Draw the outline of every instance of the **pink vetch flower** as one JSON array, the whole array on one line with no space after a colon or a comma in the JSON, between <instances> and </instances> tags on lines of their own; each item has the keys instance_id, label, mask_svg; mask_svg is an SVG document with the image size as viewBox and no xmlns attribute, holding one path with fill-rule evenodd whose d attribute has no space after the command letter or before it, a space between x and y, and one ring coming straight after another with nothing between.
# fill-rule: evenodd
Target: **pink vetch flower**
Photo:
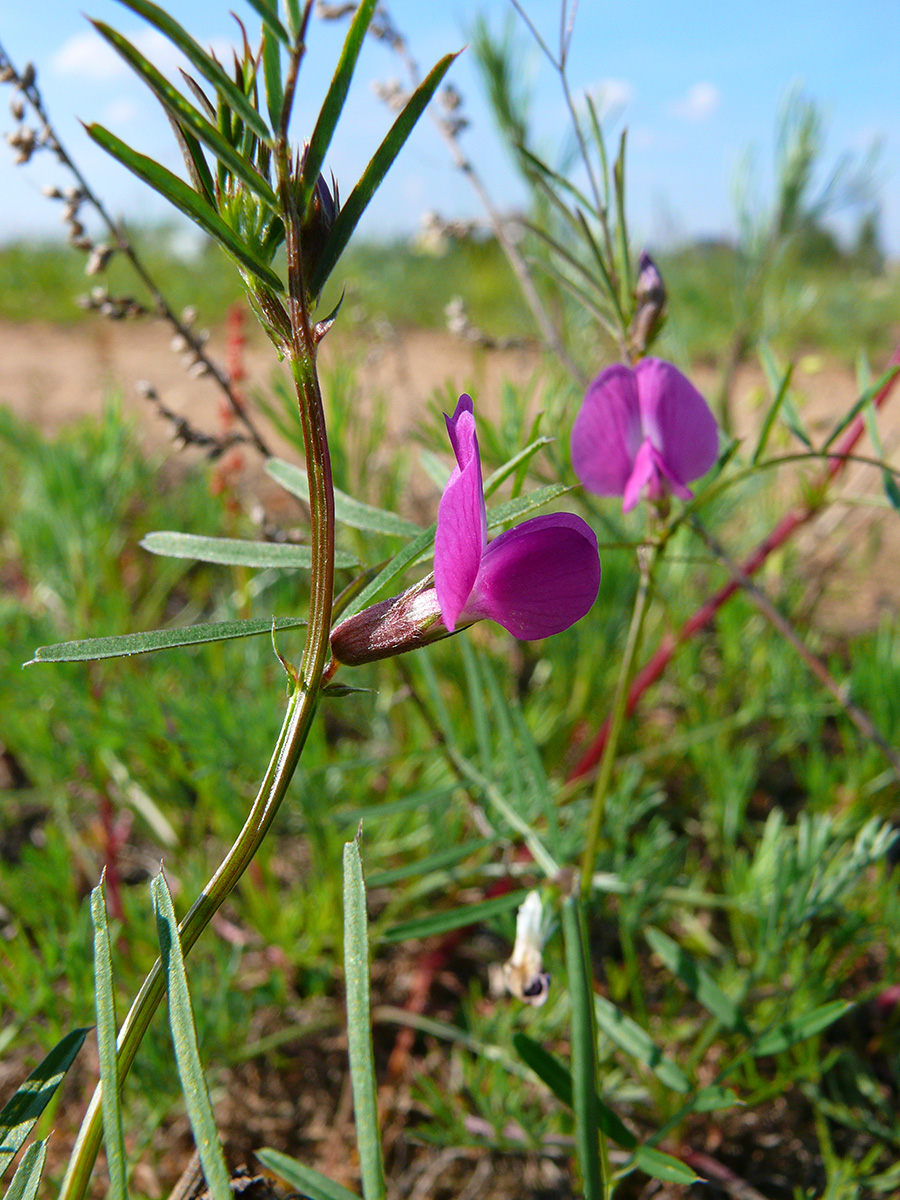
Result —
<instances>
[{"instance_id":1,"label":"pink vetch flower","mask_svg":"<svg viewBox=\"0 0 900 1200\"><path fill-rule=\"evenodd\" d=\"M701 477L714 465L718 455L718 433L716 421L701 394L686 377L671 364L649 356L639 361L634 368L619 364L608 367L589 385L571 434L571 462L576 475L588 490L602 496L622 495L624 513L635 507L645 486L651 501L659 501L670 491L683 500L693 496L686 484Z\"/></svg>"},{"instance_id":2,"label":"pink vetch flower","mask_svg":"<svg viewBox=\"0 0 900 1200\"><path fill-rule=\"evenodd\" d=\"M434 557L434 583L423 581L399 596L373 606L337 625L331 636L332 651L337 660L352 665L398 654L428 643L482 619L491 618L520 640L534 640L562 632L588 613L598 593L601 572L596 535L580 517L569 513L550 514L527 520L505 532L489 543L480 459L471 397L462 395L453 416L445 418L456 462L439 504Z\"/></svg>"}]
</instances>

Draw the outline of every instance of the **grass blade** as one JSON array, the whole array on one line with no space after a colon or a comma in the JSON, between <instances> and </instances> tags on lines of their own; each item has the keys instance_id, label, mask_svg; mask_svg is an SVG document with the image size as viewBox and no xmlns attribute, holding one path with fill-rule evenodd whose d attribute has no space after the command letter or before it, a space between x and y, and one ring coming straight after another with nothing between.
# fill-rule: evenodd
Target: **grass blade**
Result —
<instances>
[{"instance_id":1,"label":"grass blade","mask_svg":"<svg viewBox=\"0 0 900 1200\"><path fill-rule=\"evenodd\" d=\"M785 402L792 377L794 363L788 364L788 366L776 388L774 398L768 409L762 425L756 447L751 459L752 464L757 464L765 451L771 430Z\"/></svg>"},{"instance_id":2,"label":"grass blade","mask_svg":"<svg viewBox=\"0 0 900 1200\"><path fill-rule=\"evenodd\" d=\"M239 237L211 207L183 180L152 159L133 150L102 126L92 124L85 127L88 135L109 153L197 224L243 266L274 291L284 292L283 284L275 272L255 256Z\"/></svg>"},{"instance_id":3,"label":"grass blade","mask_svg":"<svg viewBox=\"0 0 900 1200\"><path fill-rule=\"evenodd\" d=\"M171 648L266 634L279 630L306 626L306 620L299 618L252 618L240 620L202 624L180 628L72 641L38 648L34 657L26 666L44 662L70 662L89 661L144 653Z\"/></svg>"},{"instance_id":4,"label":"grass blade","mask_svg":"<svg viewBox=\"0 0 900 1200\"><path fill-rule=\"evenodd\" d=\"M225 565L242 566L257 569L310 569L312 564L311 548L307 546L187 534L174 531L157 531L146 535L139 544L153 554ZM342 568L354 568L360 565L357 557L346 552L335 551L335 566Z\"/></svg>"},{"instance_id":5,"label":"grass blade","mask_svg":"<svg viewBox=\"0 0 900 1200\"><path fill-rule=\"evenodd\" d=\"M381 935L381 940L390 943L426 937L481 922L517 907L523 902L527 894L527 889L519 889L501 896L471 905L462 906L392 926Z\"/></svg>"},{"instance_id":6,"label":"grass blade","mask_svg":"<svg viewBox=\"0 0 900 1200\"><path fill-rule=\"evenodd\" d=\"M254 1153L266 1169L272 1172L310 1200L360 1200L357 1195L313 1169L276 1150L265 1148Z\"/></svg>"},{"instance_id":7,"label":"grass blade","mask_svg":"<svg viewBox=\"0 0 900 1200\"><path fill-rule=\"evenodd\" d=\"M456 55L448 54L441 59L415 91L391 128L340 211L310 285L311 294L318 295L346 246L368 204L449 68Z\"/></svg>"},{"instance_id":8,"label":"grass blade","mask_svg":"<svg viewBox=\"0 0 900 1200\"><path fill-rule=\"evenodd\" d=\"M127 1200L126 1166L117 1060L117 1024L113 986L113 973L103 877L100 882L92 891L90 905L94 935L93 942L96 1015L105 1150L110 1184L109 1194L112 1200Z\"/></svg>"},{"instance_id":9,"label":"grass blade","mask_svg":"<svg viewBox=\"0 0 900 1200\"><path fill-rule=\"evenodd\" d=\"M344 956L347 1012L348 1045L356 1130L364 1200L384 1200L386 1189L378 1116L377 1085L375 1073L370 1006L366 896L360 855L357 841L345 843L343 852Z\"/></svg>"},{"instance_id":10,"label":"grass blade","mask_svg":"<svg viewBox=\"0 0 900 1200\"><path fill-rule=\"evenodd\" d=\"M811 439L789 394L789 388L784 382L784 375L769 345L763 345L759 352L759 358L771 392L780 397L779 408L786 427L809 449L813 448Z\"/></svg>"},{"instance_id":11,"label":"grass blade","mask_svg":"<svg viewBox=\"0 0 900 1200\"><path fill-rule=\"evenodd\" d=\"M163 106L177 122L186 126L216 157L235 177L240 179L267 204L274 213L279 204L271 186L203 115L123 36L102 22L92 21L94 28L119 54L137 75L141 77Z\"/></svg>"},{"instance_id":12,"label":"grass blade","mask_svg":"<svg viewBox=\"0 0 900 1200\"><path fill-rule=\"evenodd\" d=\"M684 949L660 931L649 926L645 931L645 937L652 950L662 959L667 968L681 980L701 1005L707 1009L725 1028L750 1036L751 1032L737 1005L725 995L712 978Z\"/></svg>"},{"instance_id":13,"label":"grass blade","mask_svg":"<svg viewBox=\"0 0 900 1200\"><path fill-rule=\"evenodd\" d=\"M47 1140L34 1143L27 1148L13 1176L11 1183L4 1196L4 1200L33 1200L39 1187L46 1156Z\"/></svg>"},{"instance_id":14,"label":"grass blade","mask_svg":"<svg viewBox=\"0 0 900 1200\"><path fill-rule=\"evenodd\" d=\"M341 114L364 40L375 10L377 0L362 0L357 8L348 30L337 66L311 136L302 170L299 209L301 215L305 214L323 166L336 126Z\"/></svg>"},{"instance_id":15,"label":"grass blade","mask_svg":"<svg viewBox=\"0 0 900 1200\"><path fill-rule=\"evenodd\" d=\"M196 1033L178 929L170 894L164 874L160 871L150 885L156 918L161 960L166 977L170 1025L178 1070L187 1111L203 1172L212 1200L233 1200L229 1175L220 1143L197 1046Z\"/></svg>"},{"instance_id":16,"label":"grass blade","mask_svg":"<svg viewBox=\"0 0 900 1200\"><path fill-rule=\"evenodd\" d=\"M752 1045L753 1056L775 1055L795 1044L823 1031L853 1007L853 1003L837 1000L819 1006L800 1016L781 1022L774 1028L762 1034Z\"/></svg>"},{"instance_id":17,"label":"grass blade","mask_svg":"<svg viewBox=\"0 0 900 1200\"><path fill-rule=\"evenodd\" d=\"M165 11L149 0L120 0L126 7L145 19L180 50L196 69L216 88L231 107L261 139L268 141L271 136L260 114L256 111L248 98L228 75L220 64L200 47L184 28Z\"/></svg>"},{"instance_id":18,"label":"grass blade","mask_svg":"<svg viewBox=\"0 0 900 1200\"><path fill-rule=\"evenodd\" d=\"M361 502L335 488L335 518L348 526L359 530L408 537L413 537L421 533L421 527L390 512ZM303 501L308 502L308 477L305 469L276 458L268 461L265 466L266 473L289 492Z\"/></svg>"},{"instance_id":19,"label":"grass blade","mask_svg":"<svg viewBox=\"0 0 900 1200\"><path fill-rule=\"evenodd\" d=\"M277 16L277 4L271 5L265 0L247 0L248 4L256 11L267 30L273 34L275 39L286 46L290 48L291 38ZM277 117L272 117L273 128L277 126ZM280 107L277 112L280 114Z\"/></svg>"},{"instance_id":20,"label":"grass blade","mask_svg":"<svg viewBox=\"0 0 900 1200\"><path fill-rule=\"evenodd\" d=\"M65 1035L27 1078L0 1112L0 1178L4 1174L15 1157L78 1053L89 1030L85 1028L78 1028Z\"/></svg>"},{"instance_id":21,"label":"grass blade","mask_svg":"<svg viewBox=\"0 0 900 1200\"><path fill-rule=\"evenodd\" d=\"M370 888L382 887L414 877L422 877L437 871L443 871L470 857L479 851L494 845L494 839L478 838L438 851L414 862L372 874L367 881Z\"/></svg>"},{"instance_id":22,"label":"grass blade","mask_svg":"<svg viewBox=\"0 0 900 1200\"><path fill-rule=\"evenodd\" d=\"M876 382L865 389L854 404L835 426L822 446L823 451L828 449L860 412L873 402L875 396L885 388L888 387L900 370L900 366L895 365L886 370Z\"/></svg>"},{"instance_id":23,"label":"grass blade","mask_svg":"<svg viewBox=\"0 0 900 1200\"><path fill-rule=\"evenodd\" d=\"M662 1053L645 1030L604 997L594 996L594 1003L598 1029L625 1052L646 1065L667 1087L681 1094L690 1092L690 1081L680 1067Z\"/></svg>"},{"instance_id":24,"label":"grass blade","mask_svg":"<svg viewBox=\"0 0 900 1200\"><path fill-rule=\"evenodd\" d=\"M605 1200L606 1191L599 1142L600 1113L597 1103L597 1064L592 1005L593 994L584 953L583 919L579 896L570 894L562 905L562 923L564 935L567 979L571 1009L571 1043L573 1108L576 1119L576 1150L585 1200Z\"/></svg>"}]
</instances>

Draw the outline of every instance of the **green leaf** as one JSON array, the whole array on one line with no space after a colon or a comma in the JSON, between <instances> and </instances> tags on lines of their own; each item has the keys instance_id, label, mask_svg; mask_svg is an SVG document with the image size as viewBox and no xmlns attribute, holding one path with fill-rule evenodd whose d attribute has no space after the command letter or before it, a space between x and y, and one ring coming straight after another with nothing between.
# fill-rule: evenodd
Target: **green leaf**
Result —
<instances>
[{"instance_id":1,"label":"green leaf","mask_svg":"<svg viewBox=\"0 0 900 1200\"><path fill-rule=\"evenodd\" d=\"M855 1006L851 1003L840 1000L836 1000L819 1006L800 1016L781 1022L757 1038L752 1046L752 1054L757 1057L778 1054L795 1044L821 1032Z\"/></svg>"},{"instance_id":2,"label":"green leaf","mask_svg":"<svg viewBox=\"0 0 900 1200\"><path fill-rule=\"evenodd\" d=\"M767 446L769 436L775 421L785 402L792 377L794 364L789 364L776 388L773 400L765 416L751 461L754 465L758 463Z\"/></svg>"},{"instance_id":3,"label":"green leaf","mask_svg":"<svg viewBox=\"0 0 900 1200\"><path fill-rule=\"evenodd\" d=\"M39 1186L46 1157L47 1139L32 1144L26 1149L4 1196L4 1200L34 1200Z\"/></svg>"},{"instance_id":4,"label":"green leaf","mask_svg":"<svg viewBox=\"0 0 900 1200\"><path fill-rule=\"evenodd\" d=\"M65 1035L27 1078L0 1112L0 1178L4 1174L18 1152L78 1053L89 1030L85 1028L78 1028Z\"/></svg>"},{"instance_id":5,"label":"green leaf","mask_svg":"<svg viewBox=\"0 0 900 1200\"><path fill-rule=\"evenodd\" d=\"M777 396L781 395L779 407L786 426L808 449L812 449L812 443L808 433L790 397L789 388L783 385L783 374L770 347L764 344L759 351L759 357L771 391Z\"/></svg>"},{"instance_id":6,"label":"green leaf","mask_svg":"<svg viewBox=\"0 0 900 1200\"><path fill-rule=\"evenodd\" d=\"M506 524L572 491L573 485L553 484L541 487L524 496L518 497L487 510L487 526L489 530Z\"/></svg>"},{"instance_id":7,"label":"green leaf","mask_svg":"<svg viewBox=\"0 0 900 1200\"><path fill-rule=\"evenodd\" d=\"M274 291L283 292L284 288L279 278L271 268L258 259L216 211L183 180L153 160L132 149L111 133L96 123L85 127L88 135L130 170L196 223L243 266Z\"/></svg>"},{"instance_id":8,"label":"green leaf","mask_svg":"<svg viewBox=\"0 0 900 1200\"><path fill-rule=\"evenodd\" d=\"M651 1147L641 1146L632 1157L631 1164L654 1178L667 1182L690 1184L699 1180L695 1172L676 1158Z\"/></svg>"},{"instance_id":9,"label":"green leaf","mask_svg":"<svg viewBox=\"0 0 900 1200\"><path fill-rule=\"evenodd\" d=\"M552 443L555 439L551 437L543 436L534 440L490 475L484 482L484 492L486 499L495 492L503 482L528 462L539 449Z\"/></svg>"},{"instance_id":10,"label":"green leaf","mask_svg":"<svg viewBox=\"0 0 900 1200\"><path fill-rule=\"evenodd\" d=\"M161 871L151 882L151 892L156 918L161 960L167 983L169 1019L179 1076L195 1144L212 1200L233 1200L229 1177L197 1048L196 1032L181 947L179 932L167 883Z\"/></svg>"},{"instance_id":11,"label":"green leaf","mask_svg":"<svg viewBox=\"0 0 900 1200\"><path fill-rule=\"evenodd\" d=\"M310 569L312 565L311 547L307 546L187 534L174 531L158 531L145 535L139 545L154 554L215 564L241 566L257 569ZM346 552L335 551L335 566L341 568L354 568L360 565L357 557Z\"/></svg>"},{"instance_id":12,"label":"green leaf","mask_svg":"<svg viewBox=\"0 0 900 1200\"><path fill-rule=\"evenodd\" d=\"M266 203L273 212L277 212L278 202L272 187L250 164L247 160L145 57L120 34L102 22L92 21L95 29L120 55L144 81L175 119L187 127L236 177L240 179Z\"/></svg>"},{"instance_id":13,"label":"green leaf","mask_svg":"<svg viewBox=\"0 0 900 1200\"><path fill-rule=\"evenodd\" d=\"M337 66L311 136L302 170L299 203L301 218L305 215L328 151L336 126L341 114L364 40L375 10L377 0L361 0L348 30Z\"/></svg>"},{"instance_id":14,"label":"green leaf","mask_svg":"<svg viewBox=\"0 0 900 1200\"><path fill-rule=\"evenodd\" d=\"M386 585L429 550L434 540L437 525L433 524L400 550L375 576L365 588L359 592L342 613L342 617L349 617L362 610Z\"/></svg>"},{"instance_id":15,"label":"green leaf","mask_svg":"<svg viewBox=\"0 0 900 1200\"><path fill-rule=\"evenodd\" d=\"M359 530L408 537L417 536L421 531L421 527L392 513L361 502L335 488L335 516L337 520L348 526ZM266 473L289 492L303 501L308 502L308 478L306 469L276 458L268 460L265 466Z\"/></svg>"},{"instance_id":16,"label":"green leaf","mask_svg":"<svg viewBox=\"0 0 900 1200\"><path fill-rule=\"evenodd\" d=\"M733 1107L742 1103L740 1099L732 1089L719 1085L709 1085L698 1092L689 1103L680 1110L681 1115L690 1112L704 1113Z\"/></svg>"},{"instance_id":17,"label":"green leaf","mask_svg":"<svg viewBox=\"0 0 900 1200\"><path fill-rule=\"evenodd\" d=\"M595 996L594 1001L596 1021L599 1029L626 1053L643 1063L669 1088L684 1095L690 1091L690 1081L680 1067L665 1056L652 1040L645 1030L604 997Z\"/></svg>"},{"instance_id":18,"label":"green leaf","mask_svg":"<svg viewBox=\"0 0 900 1200\"><path fill-rule=\"evenodd\" d=\"M708 973L682 948L660 931L649 926L645 931L645 936L652 950L658 954L670 971L680 979L701 1005L707 1009L725 1028L750 1036L751 1032L737 1005L725 995Z\"/></svg>"},{"instance_id":19,"label":"green leaf","mask_svg":"<svg viewBox=\"0 0 900 1200\"><path fill-rule=\"evenodd\" d=\"M844 416L837 423L822 446L823 451L828 449L859 413L863 411L867 406L872 405L875 398L883 389L889 386L900 370L900 365L894 365L887 369L874 384L866 388Z\"/></svg>"},{"instance_id":20,"label":"green leaf","mask_svg":"<svg viewBox=\"0 0 900 1200\"><path fill-rule=\"evenodd\" d=\"M169 121L180 149L194 189L206 202L211 207L215 207L215 184L199 140L169 114Z\"/></svg>"},{"instance_id":21,"label":"green leaf","mask_svg":"<svg viewBox=\"0 0 900 1200\"><path fill-rule=\"evenodd\" d=\"M280 123L284 100L281 56L278 38L267 31L263 43L263 66L267 108L272 127L277 129Z\"/></svg>"},{"instance_id":22,"label":"green leaf","mask_svg":"<svg viewBox=\"0 0 900 1200\"><path fill-rule=\"evenodd\" d=\"M313 295L319 294L347 244L368 204L420 117L456 56L449 53L441 59L415 91L394 123L337 216L329 238L310 284L310 290Z\"/></svg>"},{"instance_id":23,"label":"green leaf","mask_svg":"<svg viewBox=\"0 0 900 1200\"><path fill-rule=\"evenodd\" d=\"M375 1073L370 1002L366 898L361 859L356 840L345 844L343 854L344 956L348 1043L357 1143L364 1200L384 1200L386 1188L378 1115L377 1083Z\"/></svg>"},{"instance_id":24,"label":"green leaf","mask_svg":"<svg viewBox=\"0 0 900 1200\"><path fill-rule=\"evenodd\" d=\"M482 922L518 907L523 901L528 892L524 889L519 889L505 895L471 905L457 907L393 926L383 933L381 940L390 943L425 937Z\"/></svg>"},{"instance_id":25,"label":"green leaf","mask_svg":"<svg viewBox=\"0 0 900 1200\"><path fill-rule=\"evenodd\" d=\"M261 139L268 141L271 135L260 115L243 92L228 75L219 63L200 47L187 31L164 10L149 0L120 0L125 6L145 19L179 49L192 64L222 95L230 105Z\"/></svg>"},{"instance_id":26,"label":"green leaf","mask_svg":"<svg viewBox=\"0 0 900 1200\"><path fill-rule=\"evenodd\" d=\"M271 633L273 629L278 630L306 626L306 620L298 618L254 618L196 625L187 627L72 641L38 648L33 658L25 666L43 662L65 662L88 661L145 653L157 650Z\"/></svg>"},{"instance_id":27,"label":"green leaf","mask_svg":"<svg viewBox=\"0 0 900 1200\"><path fill-rule=\"evenodd\" d=\"M479 851L494 844L493 839L479 838L434 853L414 862L372 874L368 880L368 885L373 888L382 887L413 877L421 877L436 871L442 871L457 864Z\"/></svg>"},{"instance_id":28,"label":"green leaf","mask_svg":"<svg viewBox=\"0 0 900 1200\"><path fill-rule=\"evenodd\" d=\"M90 908L94 934L93 943L96 1017L105 1151L110 1184L109 1195L113 1200L125 1200L127 1195L126 1178L127 1173L123 1131L117 1057L117 1025L113 987L113 973L103 878L91 893Z\"/></svg>"},{"instance_id":29,"label":"green leaf","mask_svg":"<svg viewBox=\"0 0 900 1200\"><path fill-rule=\"evenodd\" d=\"M562 905L562 923L564 936L567 980L571 1012L572 1105L576 1120L575 1142L585 1200L604 1200L606 1191L597 1130L601 1121L597 1092L597 1049L592 1008L593 992L585 954L585 930L580 898L576 895L569 895Z\"/></svg>"},{"instance_id":30,"label":"green leaf","mask_svg":"<svg viewBox=\"0 0 900 1200\"><path fill-rule=\"evenodd\" d=\"M247 0L248 4L257 12L267 30L274 34L275 38L289 48L292 40L277 16L277 5L271 5L265 0ZM273 128L277 128L277 117L272 117Z\"/></svg>"},{"instance_id":31,"label":"green leaf","mask_svg":"<svg viewBox=\"0 0 900 1200\"><path fill-rule=\"evenodd\" d=\"M359 1200L358 1196L341 1185L329 1179L317 1171L276 1150L265 1148L255 1152L256 1157L266 1169L273 1173L310 1200Z\"/></svg>"}]
</instances>

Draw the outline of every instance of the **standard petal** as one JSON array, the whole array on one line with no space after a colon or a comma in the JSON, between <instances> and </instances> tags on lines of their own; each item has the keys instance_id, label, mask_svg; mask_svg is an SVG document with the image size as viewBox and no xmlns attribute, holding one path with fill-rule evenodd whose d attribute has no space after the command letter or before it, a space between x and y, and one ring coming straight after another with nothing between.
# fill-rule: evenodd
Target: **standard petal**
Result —
<instances>
[{"instance_id":1,"label":"standard petal","mask_svg":"<svg viewBox=\"0 0 900 1200\"><path fill-rule=\"evenodd\" d=\"M662 471L673 485L672 490L681 495L675 484L680 484L684 491L687 483L701 477L712 467L718 456L718 431L715 419L703 397L688 379L670 363L652 357L642 359L634 368L643 430L660 456Z\"/></svg>"},{"instance_id":2,"label":"standard petal","mask_svg":"<svg viewBox=\"0 0 900 1200\"><path fill-rule=\"evenodd\" d=\"M471 398L464 394L460 399L453 417L445 417L449 436L457 461L439 504L434 557L435 587L445 625L452 632L475 583L486 542L486 519L480 460Z\"/></svg>"},{"instance_id":3,"label":"standard petal","mask_svg":"<svg viewBox=\"0 0 900 1200\"><path fill-rule=\"evenodd\" d=\"M474 588L462 616L471 620L487 617L497 622L519 639L530 640L553 635L568 628L588 612L597 596L601 573L596 535L582 519L571 513L545 515L529 520L500 535L487 547Z\"/></svg>"},{"instance_id":4,"label":"standard petal","mask_svg":"<svg viewBox=\"0 0 900 1200\"><path fill-rule=\"evenodd\" d=\"M576 475L588 490L602 496L622 495L634 467L634 461L642 440L638 390L634 372L625 365L617 364L606 369L589 385L571 433L571 461Z\"/></svg>"}]
</instances>

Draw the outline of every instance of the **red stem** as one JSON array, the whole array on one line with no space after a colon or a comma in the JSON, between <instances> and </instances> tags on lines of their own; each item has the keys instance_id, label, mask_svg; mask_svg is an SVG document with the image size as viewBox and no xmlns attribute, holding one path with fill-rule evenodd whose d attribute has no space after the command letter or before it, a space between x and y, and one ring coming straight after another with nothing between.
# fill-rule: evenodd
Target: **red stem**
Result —
<instances>
[{"instance_id":1,"label":"red stem","mask_svg":"<svg viewBox=\"0 0 900 1200\"><path fill-rule=\"evenodd\" d=\"M846 467L849 455L865 430L864 418L860 413L852 421L811 490L812 494L822 496L817 502L793 508L781 519L776 527L751 553L741 564L742 573L752 576L773 552L785 543L799 527L817 515L826 504L826 488ZM631 715L644 693L663 673L679 647L708 623L740 586L735 580L730 580L698 608L695 612L677 631L664 634L654 654L636 674L630 686L625 713ZM609 734L610 720L608 715L593 740L570 772L568 779L573 780L589 772L600 760ZM878 391L872 401L877 410L886 400L899 376L895 375ZM900 364L900 344L888 362L888 368Z\"/></svg>"}]
</instances>

